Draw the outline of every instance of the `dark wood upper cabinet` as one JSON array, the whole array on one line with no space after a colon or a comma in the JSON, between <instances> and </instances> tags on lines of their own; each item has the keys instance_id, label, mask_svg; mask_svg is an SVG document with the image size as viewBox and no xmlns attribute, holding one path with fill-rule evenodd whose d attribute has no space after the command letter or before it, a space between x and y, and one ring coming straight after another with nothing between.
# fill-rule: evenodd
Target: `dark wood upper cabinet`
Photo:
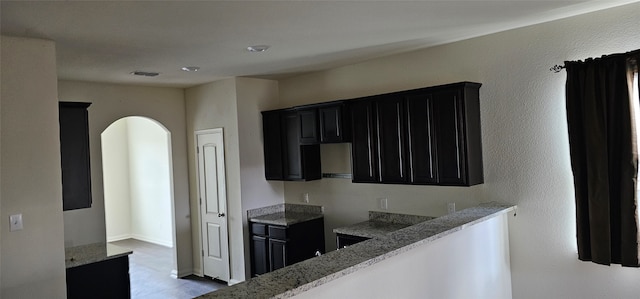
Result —
<instances>
[{"instance_id":1,"label":"dark wood upper cabinet","mask_svg":"<svg viewBox=\"0 0 640 299\"><path fill-rule=\"evenodd\" d=\"M281 115L280 111L266 111L262 113L263 127L264 161L265 159L265 176L267 180L281 180L284 178L283 167L283 160L281 122Z\"/></svg>"},{"instance_id":2,"label":"dark wood upper cabinet","mask_svg":"<svg viewBox=\"0 0 640 299\"><path fill-rule=\"evenodd\" d=\"M312 180L321 178L319 143L351 142L352 167L353 183L381 183L468 186L484 183L483 174L479 98L480 83L462 82L451 84L417 89L355 99L303 106L285 110L263 112L266 173L267 179L293 180ZM276 112L279 117L269 115Z\"/></svg>"},{"instance_id":3,"label":"dark wood upper cabinet","mask_svg":"<svg viewBox=\"0 0 640 299\"><path fill-rule=\"evenodd\" d=\"M385 183L403 183L408 182L407 167L407 163L405 123L405 108L404 97L397 95L391 95L389 96L379 97L374 100L376 107L376 124L379 166L380 182Z\"/></svg>"},{"instance_id":4,"label":"dark wood upper cabinet","mask_svg":"<svg viewBox=\"0 0 640 299\"><path fill-rule=\"evenodd\" d=\"M412 95L407 97L408 125L407 124L410 173L410 182L420 184L433 184L437 183L437 168L435 132L433 119L434 117L431 98L431 94L424 94Z\"/></svg>"},{"instance_id":5,"label":"dark wood upper cabinet","mask_svg":"<svg viewBox=\"0 0 640 299\"><path fill-rule=\"evenodd\" d=\"M479 89L482 84L464 82L453 84L419 89L370 97L352 101L351 108L353 132L352 155L353 182L445 185L454 186L469 186L483 183L483 176L479 100Z\"/></svg>"},{"instance_id":6,"label":"dark wood upper cabinet","mask_svg":"<svg viewBox=\"0 0 640 299\"><path fill-rule=\"evenodd\" d=\"M90 208L92 204L89 141L88 114L87 109L91 103L69 102L59 102L60 141L63 199L63 211L85 208Z\"/></svg>"},{"instance_id":7,"label":"dark wood upper cabinet","mask_svg":"<svg viewBox=\"0 0 640 299\"><path fill-rule=\"evenodd\" d=\"M351 153L352 151L352 182L369 183L379 182L379 167L377 129L375 120L376 112L374 101L366 99L364 100L355 100L350 103L351 116L352 138Z\"/></svg>"},{"instance_id":8,"label":"dark wood upper cabinet","mask_svg":"<svg viewBox=\"0 0 640 299\"><path fill-rule=\"evenodd\" d=\"M319 141L319 136L318 119L317 115L318 113L317 109L304 109L302 110L298 110L299 123L300 129L299 131L300 133L299 139L301 144L305 145L310 144L317 144Z\"/></svg>"},{"instance_id":9,"label":"dark wood upper cabinet","mask_svg":"<svg viewBox=\"0 0 640 299\"><path fill-rule=\"evenodd\" d=\"M288 110L276 110L263 112L263 125L265 168L265 177L269 180L290 180L294 181L315 180L321 178L320 152L319 144L307 145L301 145L301 120L299 111L293 109Z\"/></svg>"},{"instance_id":10,"label":"dark wood upper cabinet","mask_svg":"<svg viewBox=\"0 0 640 299\"><path fill-rule=\"evenodd\" d=\"M320 143L338 143L351 141L351 131L349 128L349 123L347 118L348 112L348 107L342 103L334 103L332 104L318 107L320 131Z\"/></svg>"},{"instance_id":11,"label":"dark wood upper cabinet","mask_svg":"<svg viewBox=\"0 0 640 299\"><path fill-rule=\"evenodd\" d=\"M409 162L411 170L411 183L418 184L431 184L461 186L468 186L483 183L483 174L480 123L479 94L480 84L467 82L454 84L412 92L407 95L408 119Z\"/></svg>"}]
</instances>

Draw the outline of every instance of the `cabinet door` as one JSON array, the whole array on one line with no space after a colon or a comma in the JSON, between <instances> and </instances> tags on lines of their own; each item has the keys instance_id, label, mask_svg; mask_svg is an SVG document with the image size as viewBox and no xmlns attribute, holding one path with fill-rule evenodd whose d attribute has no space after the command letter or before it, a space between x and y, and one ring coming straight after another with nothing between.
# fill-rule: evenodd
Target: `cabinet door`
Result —
<instances>
[{"instance_id":1,"label":"cabinet door","mask_svg":"<svg viewBox=\"0 0 640 299\"><path fill-rule=\"evenodd\" d=\"M297 111L284 112L282 119L283 137L283 147L284 151L283 155L284 159L283 163L284 169L284 178L290 180L301 180L303 176L301 160L301 150L299 142L299 119Z\"/></svg>"},{"instance_id":2,"label":"cabinet door","mask_svg":"<svg viewBox=\"0 0 640 299\"><path fill-rule=\"evenodd\" d=\"M283 180L283 163L282 140L281 136L282 132L281 127L281 119L279 111L262 112L263 126L263 142L264 148L265 178L268 180Z\"/></svg>"},{"instance_id":3,"label":"cabinet door","mask_svg":"<svg viewBox=\"0 0 640 299\"><path fill-rule=\"evenodd\" d=\"M372 101L365 100L363 101L356 101L351 104L352 149L352 164L353 182L378 182L378 165L377 144L375 122L375 108Z\"/></svg>"},{"instance_id":4,"label":"cabinet door","mask_svg":"<svg viewBox=\"0 0 640 299\"><path fill-rule=\"evenodd\" d=\"M462 92L459 88L452 90L444 90L433 93L432 103L436 136L437 152L438 178L438 183L446 185L462 185L466 184L465 139L463 134L464 130L464 126L462 110Z\"/></svg>"},{"instance_id":5,"label":"cabinet door","mask_svg":"<svg viewBox=\"0 0 640 299\"><path fill-rule=\"evenodd\" d=\"M418 184L433 184L437 183L437 161L435 145L435 135L433 123L434 116L431 101L431 94L425 93L423 94L407 96L407 109L408 115L407 124L409 156L410 174L410 182Z\"/></svg>"},{"instance_id":6,"label":"cabinet door","mask_svg":"<svg viewBox=\"0 0 640 299\"><path fill-rule=\"evenodd\" d=\"M275 239L269 239L269 250L270 266L270 270L273 271L284 267L288 265L287 254L287 241Z\"/></svg>"},{"instance_id":7,"label":"cabinet door","mask_svg":"<svg viewBox=\"0 0 640 299\"><path fill-rule=\"evenodd\" d=\"M342 104L338 104L329 106L318 108L320 123L320 141L323 143L333 143L346 142L350 141L350 134L349 130L345 128L344 114L345 106Z\"/></svg>"},{"instance_id":8,"label":"cabinet door","mask_svg":"<svg viewBox=\"0 0 640 299\"><path fill-rule=\"evenodd\" d=\"M300 128L300 136L299 138L300 144L316 144L319 142L318 133L318 128L317 109L307 109L303 110L299 110L298 113Z\"/></svg>"},{"instance_id":9,"label":"cabinet door","mask_svg":"<svg viewBox=\"0 0 640 299\"><path fill-rule=\"evenodd\" d=\"M128 256L114 258L66 269L66 286L68 299L101 298L131 298L130 289L129 262Z\"/></svg>"},{"instance_id":10,"label":"cabinet door","mask_svg":"<svg viewBox=\"0 0 640 299\"><path fill-rule=\"evenodd\" d=\"M261 275L270 271L269 260L268 247L267 238L259 236L252 235L251 244L252 270L253 276Z\"/></svg>"},{"instance_id":11,"label":"cabinet door","mask_svg":"<svg viewBox=\"0 0 640 299\"><path fill-rule=\"evenodd\" d=\"M399 96L386 96L376 100L377 124L377 133L379 156L379 169L380 181L384 183L403 183L408 181L406 161L406 152L404 104L403 98Z\"/></svg>"},{"instance_id":12,"label":"cabinet door","mask_svg":"<svg viewBox=\"0 0 640 299\"><path fill-rule=\"evenodd\" d=\"M84 208L90 208L92 203L89 145L88 115L87 108L91 103L59 102L60 143L63 196L63 211Z\"/></svg>"}]
</instances>

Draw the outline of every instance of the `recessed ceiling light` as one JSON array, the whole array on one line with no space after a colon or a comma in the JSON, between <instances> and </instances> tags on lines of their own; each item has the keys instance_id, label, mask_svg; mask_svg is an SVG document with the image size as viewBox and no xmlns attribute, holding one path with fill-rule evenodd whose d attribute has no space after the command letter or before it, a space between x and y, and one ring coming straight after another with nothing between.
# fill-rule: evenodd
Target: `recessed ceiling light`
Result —
<instances>
[{"instance_id":1,"label":"recessed ceiling light","mask_svg":"<svg viewBox=\"0 0 640 299\"><path fill-rule=\"evenodd\" d=\"M158 72L154 72L138 71L134 71L130 73L130 74L138 76L154 77L159 75L159 73Z\"/></svg>"},{"instance_id":2,"label":"recessed ceiling light","mask_svg":"<svg viewBox=\"0 0 640 299\"><path fill-rule=\"evenodd\" d=\"M251 46L247 47L247 51L252 52L263 52L269 49L271 47L267 45L253 45L255 46Z\"/></svg>"},{"instance_id":3,"label":"recessed ceiling light","mask_svg":"<svg viewBox=\"0 0 640 299\"><path fill-rule=\"evenodd\" d=\"M182 67L181 70L188 72L197 72L200 68L201 67L193 66L185 66L187 67Z\"/></svg>"}]
</instances>

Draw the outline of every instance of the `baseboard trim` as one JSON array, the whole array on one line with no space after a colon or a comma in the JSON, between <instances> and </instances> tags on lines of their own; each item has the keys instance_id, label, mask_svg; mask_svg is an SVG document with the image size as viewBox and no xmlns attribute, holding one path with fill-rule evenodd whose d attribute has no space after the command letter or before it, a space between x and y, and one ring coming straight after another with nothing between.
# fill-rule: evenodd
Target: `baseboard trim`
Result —
<instances>
[{"instance_id":1,"label":"baseboard trim","mask_svg":"<svg viewBox=\"0 0 640 299\"><path fill-rule=\"evenodd\" d=\"M132 237L131 238L146 242L171 248L173 248L173 244L170 243L172 242L167 242L160 240L149 238L148 238L144 236L134 234L130 236Z\"/></svg>"},{"instance_id":2,"label":"baseboard trim","mask_svg":"<svg viewBox=\"0 0 640 299\"><path fill-rule=\"evenodd\" d=\"M243 282L243 281L238 280L234 279L230 279L228 282L229 287L230 286Z\"/></svg>"},{"instance_id":3,"label":"baseboard trim","mask_svg":"<svg viewBox=\"0 0 640 299\"><path fill-rule=\"evenodd\" d=\"M204 276L203 272L201 268L194 268L193 270L193 274L198 276L200 277L204 277Z\"/></svg>"},{"instance_id":4,"label":"baseboard trim","mask_svg":"<svg viewBox=\"0 0 640 299\"><path fill-rule=\"evenodd\" d=\"M182 271L178 271L174 269L174 270L171 271L170 276L170 277L175 278L180 278L185 277L196 273L191 269L184 270Z\"/></svg>"},{"instance_id":5,"label":"baseboard trim","mask_svg":"<svg viewBox=\"0 0 640 299\"><path fill-rule=\"evenodd\" d=\"M112 242L124 240L133 238L131 234L122 234L124 235L119 235L115 236L107 237L107 242Z\"/></svg>"}]
</instances>

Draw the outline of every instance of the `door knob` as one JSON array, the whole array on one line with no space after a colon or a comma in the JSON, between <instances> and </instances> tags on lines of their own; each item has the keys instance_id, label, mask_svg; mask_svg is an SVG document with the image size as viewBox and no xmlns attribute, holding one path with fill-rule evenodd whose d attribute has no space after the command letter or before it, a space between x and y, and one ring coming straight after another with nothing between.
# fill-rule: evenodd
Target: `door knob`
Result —
<instances>
[{"instance_id":1,"label":"door knob","mask_svg":"<svg viewBox=\"0 0 640 299\"><path fill-rule=\"evenodd\" d=\"M220 213L219 212L218 217L224 217L225 215L225 213Z\"/></svg>"}]
</instances>

